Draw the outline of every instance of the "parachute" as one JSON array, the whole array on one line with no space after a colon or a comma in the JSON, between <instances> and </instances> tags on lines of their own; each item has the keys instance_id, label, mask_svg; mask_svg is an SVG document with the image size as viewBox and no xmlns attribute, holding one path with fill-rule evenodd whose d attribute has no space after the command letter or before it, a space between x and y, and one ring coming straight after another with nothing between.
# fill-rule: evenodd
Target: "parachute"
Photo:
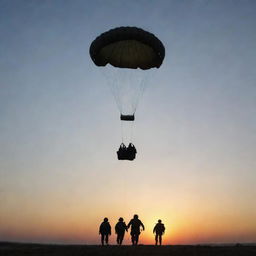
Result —
<instances>
[{"instance_id":1,"label":"parachute","mask_svg":"<svg viewBox=\"0 0 256 256\"><path fill-rule=\"evenodd\" d=\"M126 123L132 123L135 119L135 112L137 108L139 100L143 93L147 82L146 78L154 68L159 68L164 60L165 54L165 49L162 43L155 35L140 28L134 27L119 27L110 30L98 36L91 44L89 52L92 60L96 66L101 67L110 87L115 99L120 112L120 121ZM126 139L131 143L131 135ZM123 134L122 143L124 142L124 132ZM130 159L121 159L119 160L132 160Z\"/></svg>"},{"instance_id":2,"label":"parachute","mask_svg":"<svg viewBox=\"0 0 256 256\"><path fill-rule=\"evenodd\" d=\"M95 65L100 66L105 66L108 64L118 68L130 68L134 69L139 68L145 70L156 67L159 68L163 61L165 54L165 50L163 45L161 41L155 36L153 34L136 27L121 27L112 29L102 34L95 39L92 43L90 47L90 55Z\"/></svg>"}]
</instances>

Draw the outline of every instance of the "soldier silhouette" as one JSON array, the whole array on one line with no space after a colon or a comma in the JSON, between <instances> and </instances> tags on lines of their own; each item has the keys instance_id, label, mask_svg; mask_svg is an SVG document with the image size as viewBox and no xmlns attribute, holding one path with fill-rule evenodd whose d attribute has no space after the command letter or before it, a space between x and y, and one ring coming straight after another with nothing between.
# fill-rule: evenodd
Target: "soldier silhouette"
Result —
<instances>
[{"instance_id":1,"label":"soldier silhouette","mask_svg":"<svg viewBox=\"0 0 256 256\"><path fill-rule=\"evenodd\" d=\"M135 214L133 218L133 220L132 218L128 224L127 228L129 229L130 225L131 227L131 233L130 231L132 243L133 245L137 245L138 243L140 232L140 228L141 226L144 231L145 229L145 228L143 224L139 219L137 214Z\"/></svg>"},{"instance_id":2,"label":"soldier silhouette","mask_svg":"<svg viewBox=\"0 0 256 256\"><path fill-rule=\"evenodd\" d=\"M108 221L108 218L105 217L103 222L101 224L99 228L99 233L101 236L101 244L104 245L104 240L107 246L108 244L108 236L111 235L111 227Z\"/></svg>"},{"instance_id":3,"label":"soldier silhouette","mask_svg":"<svg viewBox=\"0 0 256 256\"><path fill-rule=\"evenodd\" d=\"M162 235L164 234L165 228L164 224L160 222L163 222L159 219L157 224L155 226L153 230L153 233L155 233L155 243L157 246L159 240L159 245L163 244L162 243Z\"/></svg>"},{"instance_id":4,"label":"soldier silhouette","mask_svg":"<svg viewBox=\"0 0 256 256\"><path fill-rule=\"evenodd\" d=\"M117 244L120 245L121 245L124 237L125 231L127 231L127 227L121 216L119 219L119 220L115 226L115 231L117 235Z\"/></svg>"}]
</instances>

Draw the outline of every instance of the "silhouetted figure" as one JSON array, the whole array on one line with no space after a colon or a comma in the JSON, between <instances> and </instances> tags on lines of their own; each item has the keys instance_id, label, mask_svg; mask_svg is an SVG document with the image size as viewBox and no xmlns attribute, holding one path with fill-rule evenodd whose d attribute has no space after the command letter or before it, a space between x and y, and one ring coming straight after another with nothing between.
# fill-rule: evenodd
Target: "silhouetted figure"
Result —
<instances>
[{"instance_id":1,"label":"silhouetted figure","mask_svg":"<svg viewBox=\"0 0 256 256\"><path fill-rule=\"evenodd\" d=\"M117 152L118 160L125 160L127 157L127 149L125 145L124 144L123 142L120 146L118 151Z\"/></svg>"},{"instance_id":2,"label":"silhouetted figure","mask_svg":"<svg viewBox=\"0 0 256 256\"><path fill-rule=\"evenodd\" d=\"M111 235L111 227L108 221L108 218L104 218L104 220L101 224L99 229L99 233L101 236L101 244L104 245L104 240L105 242L108 246L108 236Z\"/></svg>"},{"instance_id":3,"label":"silhouetted figure","mask_svg":"<svg viewBox=\"0 0 256 256\"><path fill-rule=\"evenodd\" d=\"M134 160L136 156L137 151L135 147L132 143L129 143L128 147L125 146L123 142L120 146L118 151L117 152L118 160Z\"/></svg>"},{"instance_id":4,"label":"silhouetted figure","mask_svg":"<svg viewBox=\"0 0 256 256\"><path fill-rule=\"evenodd\" d=\"M165 227L163 223L161 223L161 220L158 220L158 222L155 226L153 230L153 233L155 233L155 236L156 246L158 243L159 240L159 245L163 244L162 243L162 235L163 235L165 231Z\"/></svg>"},{"instance_id":5,"label":"silhouetted figure","mask_svg":"<svg viewBox=\"0 0 256 256\"><path fill-rule=\"evenodd\" d=\"M127 156L128 160L134 160L136 156L137 151L135 147L132 143L129 143L128 147L127 148Z\"/></svg>"},{"instance_id":6,"label":"silhouetted figure","mask_svg":"<svg viewBox=\"0 0 256 256\"><path fill-rule=\"evenodd\" d=\"M127 227L121 216L119 219L119 220L115 226L115 231L117 235L117 244L120 245L121 245L124 237L125 231L127 231Z\"/></svg>"},{"instance_id":7,"label":"silhouetted figure","mask_svg":"<svg viewBox=\"0 0 256 256\"><path fill-rule=\"evenodd\" d=\"M133 245L137 245L138 243L140 232L140 228L141 226L144 231L145 229L145 228L143 224L139 219L137 214L135 214L133 220L132 218L128 224L127 228L129 229L130 225L131 227L131 237L132 243Z\"/></svg>"}]
</instances>

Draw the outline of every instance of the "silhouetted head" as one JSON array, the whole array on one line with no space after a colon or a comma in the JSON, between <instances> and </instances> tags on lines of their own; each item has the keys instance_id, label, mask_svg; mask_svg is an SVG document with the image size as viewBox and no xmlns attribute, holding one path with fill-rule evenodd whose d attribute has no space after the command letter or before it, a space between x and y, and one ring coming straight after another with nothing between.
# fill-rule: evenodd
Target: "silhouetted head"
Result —
<instances>
[{"instance_id":1,"label":"silhouetted head","mask_svg":"<svg viewBox=\"0 0 256 256\"><path fill-rule=\"evenodd\" d=\"M134 216L134 219L138 219L138 215L136 213Z\"/></svg>"},{"instance_id":2,"label":"silhouetted head","mask_svg":"<svg viewBox=\"0 0 256 256\"><path fill-rule=\"evenodd\" d=\"M123 222L123 218L121 216L119 219L120 222Z\"/></svg>"},{"instance_id":3,"label":"silhouetted head","mask_svg":"<svg viewBox=\"0 0 256 256\"><path fill-rule=\"evenodd\" d=\"M106 216L104 219L104 222L107 222L108 220L108 218Z\"/></svg>"},{"instance_id":4,"label":"silhouetted head","mask_svg":"<svg viewBox=\"0 0 256 256\"><path fill-rule=\"evenodd\" d=\"M158 223L161 223L161 220L159 218Z\"/></svg>"}]
</instances>

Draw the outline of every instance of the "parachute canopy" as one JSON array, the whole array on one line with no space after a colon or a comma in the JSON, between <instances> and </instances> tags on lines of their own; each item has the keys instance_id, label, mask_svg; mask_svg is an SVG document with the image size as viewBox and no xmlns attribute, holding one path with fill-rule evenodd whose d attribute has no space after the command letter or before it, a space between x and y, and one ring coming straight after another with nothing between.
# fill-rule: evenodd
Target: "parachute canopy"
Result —
<instances>
[{"instance_id":1,"label":"parachute canopy","mask_svg":"<svg viewBox=\"0 0 256 256\"><path fill-rule=\"evenodd\" d=\"M165 55L165 49L161 41L153 34L142 29L135 27L117 27L119 28L112 29L104 33L99 36L91 43L90 50L90 55L95 65L100 66L106 66L108 63L115 67L122 68L126 68L135 69L139 68L145 70L156 67L156 69L160 67L164 59Z\"/></svg>"}]
</instances>

